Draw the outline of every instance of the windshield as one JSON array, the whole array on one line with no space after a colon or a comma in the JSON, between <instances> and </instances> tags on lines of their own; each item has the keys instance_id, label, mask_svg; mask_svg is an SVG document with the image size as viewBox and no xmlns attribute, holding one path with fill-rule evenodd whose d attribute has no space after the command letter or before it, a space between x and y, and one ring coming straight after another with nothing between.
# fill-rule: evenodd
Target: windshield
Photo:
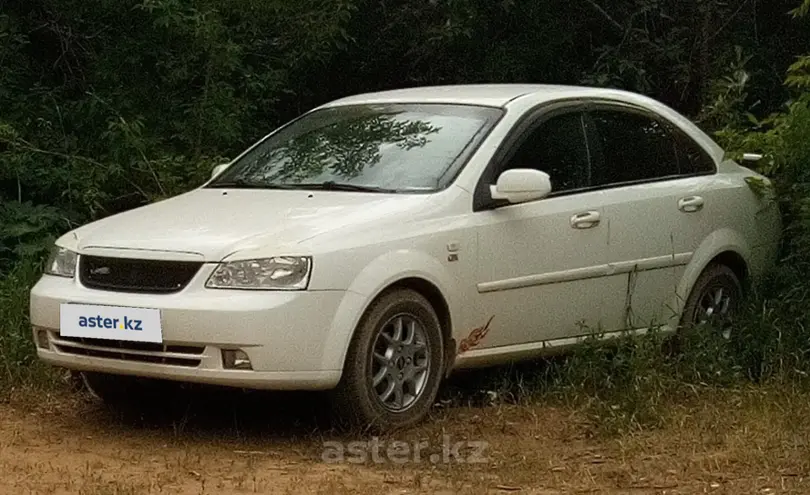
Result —
<instances>
[{"instance_id":1,"label":"windshield","mask_svg":"<svg viewBox=\"0 0 810 495\"><path fill-rule=\"evenodd\" d=\"M305 115L278 130L238 159L206 187L265 188L304 188L382 192L402 192L433 191L443 188L453 179L467 157L501 115L501 109L463 105L415 104L370 104L325 108Z\"/></svg>"}]
</instances>

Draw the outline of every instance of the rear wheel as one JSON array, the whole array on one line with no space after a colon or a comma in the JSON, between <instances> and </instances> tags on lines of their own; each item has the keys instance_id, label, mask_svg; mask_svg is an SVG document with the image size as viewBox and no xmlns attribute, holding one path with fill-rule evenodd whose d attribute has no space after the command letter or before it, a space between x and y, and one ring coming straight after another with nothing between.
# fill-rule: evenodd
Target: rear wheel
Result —
<instances>
[{"instance_id":1,"label":"rear wheel","mask_svg":"<svg viewBox=\"0 0 810 495\"><path fill-rule=\"evenodd\" d=\"M439 319L430 303L417 292L407 289L398 289L384 294L373 303L362 319L351 342L341 382L334 392L334 402L338 416L349 426L382 431L408 427L420 422L427 414L437 395L444 366L443 338Z\"/></svg>"},{"instance_id":2,"label":"rear wheel","mask_svg":"<svg viewBox=\"0 0 810 495\"><path fill-rule=\"evenodd\" d=\"M721 264L712 264L704 270L696 282L687 301L682 316L681 327L692 328L699 326L706 326L718 332L726 340L732 340L734 318L740 309L744 293L742 284L739 278L731 268Z\"/></svg>"}]
</instances>

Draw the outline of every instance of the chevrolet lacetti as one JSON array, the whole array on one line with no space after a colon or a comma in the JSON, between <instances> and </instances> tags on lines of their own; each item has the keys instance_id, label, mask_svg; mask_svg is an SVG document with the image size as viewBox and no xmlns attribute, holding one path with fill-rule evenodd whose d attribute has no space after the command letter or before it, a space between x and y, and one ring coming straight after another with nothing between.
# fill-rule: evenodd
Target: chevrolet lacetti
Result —
<instances>
[{"instance_id":1,"label":"chevrolet lacetti","mask_svg":"<svg viewBox=\"0 0 810 495\"><path fill-rule=\"evenodd\" d=\"M441 382L451 371L530 358L577 344L596 331L601 336L644 332L653 326L670 334L700 322L728 322L748 286L773 265L782 230L777 207L756 191L767 179L727 158L715 142L685 117L647 97L617 90L543 85L466 85L396 90L343 98L312 110L272 132L229 163L215 167L209 182L189 192L84 225L58 238L43 276L31 291L30 316L39 358L81 374L89 389L108 399L135 383L158 379L258 389L331 390L340 417L383 430L415 424L427 415Z\"/></svg>"}]
</instances>

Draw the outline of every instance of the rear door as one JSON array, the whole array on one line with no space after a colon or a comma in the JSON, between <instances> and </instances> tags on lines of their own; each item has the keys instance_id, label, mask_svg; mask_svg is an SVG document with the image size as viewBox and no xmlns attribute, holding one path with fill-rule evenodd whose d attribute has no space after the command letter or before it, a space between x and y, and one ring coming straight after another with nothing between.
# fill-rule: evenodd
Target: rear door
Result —
<instances>
[{"instance_id":1,"label":"rear door","mask_svg":"<svg viewBox=\"0 0 810 495\"><path fill-rule=\"evenodd\" d=\"M607 244L607 255L611 284L615 289L604 303L603 322L606 330L641 329L663 324L673 316L675 308L669 307L685 269L698 245L711 231L713 219L712 212L718 210L710 181L704 176L714 173L713 162L684 140L671 124L644 110L617 104L598 104L588 112L587 127L593 162L592 169L593 186L602 188L605 195L604 214L609 220Z\"/></svg>"}]
</instances>

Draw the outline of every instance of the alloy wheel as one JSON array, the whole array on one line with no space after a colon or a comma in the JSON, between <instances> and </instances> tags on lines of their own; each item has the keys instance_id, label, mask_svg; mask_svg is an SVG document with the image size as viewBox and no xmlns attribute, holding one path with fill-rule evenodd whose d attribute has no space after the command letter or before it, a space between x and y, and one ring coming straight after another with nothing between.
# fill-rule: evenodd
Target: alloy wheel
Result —
<instances>
[{"instance_id":1,"label":"alloy wheel","mask_svg":"<svg viewBox=\"0 0 810 495\"><path fill-rule=\"evenodd\" d=\"M368 378L379 402L383 407L392 412L401 412L410 408L421 396L427 383L431 364L429 342L426 336L424 325L414 316L409 314L399 314L390 319L381 326L372 346L371 366Z\"/></svg>"},{"instance_id":2,"label":"alloy wheel","mask_svg":"<svg viewBox=\"0 0 810 495\"><path fill-rule=\"evenodd\" d=\"M723 338L727 340L731 339L731 319L733 307L736 302L731 289L722 285L710 285L704 289L695 308L693 319L694 325L709 325L720 330Z\"/></svg>"}]
</instances>

